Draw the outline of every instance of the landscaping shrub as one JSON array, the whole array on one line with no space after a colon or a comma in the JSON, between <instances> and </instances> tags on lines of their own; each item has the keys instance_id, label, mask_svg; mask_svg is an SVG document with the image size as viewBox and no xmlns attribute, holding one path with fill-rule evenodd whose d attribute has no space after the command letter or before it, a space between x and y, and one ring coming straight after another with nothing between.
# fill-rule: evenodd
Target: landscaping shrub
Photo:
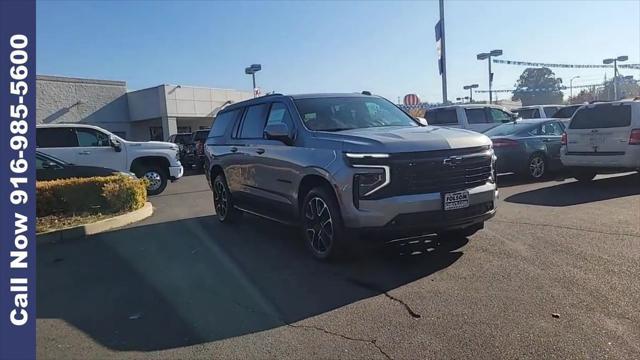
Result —
<instances>
[{"instance_id":1,"label":"landscaping shrub","mask_svg":"<svg viewBox=\"0 0 640 360\"><path fill-rule=\"evenodd\" d=\"M36 211L38 217L53 215L66 215L73 216L86 213L94 214L99 213L113 213L123 211L129 211L141 208L146 203L146 181L120 175L106 177L78 178L47 181L39 181L36 185Z\"/></svg>"}]
</instances>

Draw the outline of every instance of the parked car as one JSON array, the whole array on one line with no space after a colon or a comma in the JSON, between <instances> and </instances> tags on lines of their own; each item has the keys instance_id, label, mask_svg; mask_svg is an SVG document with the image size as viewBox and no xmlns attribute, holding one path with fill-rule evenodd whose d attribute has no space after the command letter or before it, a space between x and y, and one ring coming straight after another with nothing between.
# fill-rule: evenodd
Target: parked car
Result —
<instances>
[{"instance_id":1,"label":"parked car","mask_svg":"<svg viewBox=\"0 0 640 360\"><path fill-rule=\"evenodd\" d=\"M239 214L246 212L270 219L299 226L308 248L317 259L327 259L338 256L359 237L350 234L375 234L390 238L411 234L438 233L443 236L469 236L483 228L484 222L494 215L497 190L493 168L493 152L489 138L479 133L443 127L423 126L390 102L377 96L357 94L317 94L288 96L275 94L232 104L219 113L206 140L207 169L205 173L212 191L217 217L223 223L233 222Z\"/></svg>"},{"instance_id":2,"label":"parked car","mask_svg":"<svg viewBox=\"0 0 640 360\"><path fill-rule=\"evenodd\" d=\"M519 117L524 119L543 118L550 118L564 105L534 105L532 106L526 106L518 108L512 109L512 112L516 113Z\"/></svg>"},{"instance_id":3,"label":"parked car","mask_svg":"<svg viewBox=\"0 0 640 360\"><path fill-rule=\"evenodd\" d=\"M180 133L171 135L167 141L178 145L179 157L181 163L186 169L192 168L196 161L195 156L195 148L192 140L193 134L189 132L190 133Z\"/></svg>"},{"instance_id":4,"label":"parked car","mask_svg":"<svg viewBox=\"0 0 640 360\"><path fill-rule=\"evenodd\" d=\"M99 127L85 124L53 124L49 125L38 125L36 133L36 145L39 151L48 155L54 156L67 162L79 165L92 166L100 166L126 172L133 172L139 177L144 177L150 182L147 191L150 195L160 194L165 188L168 180L178 180L183 174L183 168L178 158L178 146L172 143L155 141L141 142L127 141Z\"/></svg>"},{"instance_id":5,"label":"parked car","mask_svg":"<svg viewBox=\"0 0 640 360\"><path fill-rule=\"evenodd\" d=\"M522 119L510 123L502 124L483 133L491 138L496 158L497 173L507 173L511 172L525 175L535 180L542 179L550 171L559 170L562 166L560 159L561 136L564 131L564 125L560 119Z\"/></svg>"},{"instance_id":6,"label":"parked car","mask_svg":"<svg viewBox=\"0 0 640 360\"><path fill-rule=\"evenodd\" d=\"M512 121L516 116L504 108L496 105L476 104L463 104L459 105L455 105L439 107L428 109L425 115L428 125L454 127L481 132L500 124Z\"/></svg>"},{"instance_id":7,"label":"parked car","mask_svg":"<svg viewBox=\"0 0 640 360\"><path fill-rule=\"evenodd\" d=\"M194 148L194 156L195 158L194 163L196 170L203 170L205 162L204 145L208 136L210 129L202 129L193 133L192 141Z\"/></svg>"},{"instance_id":8,"label":"parked car","mask_svg":"<svg viewBox=\"0 0 640 360\"><path fill-rule=\"evenodd\" d=\"M74 178L83 178L99 176L108 176L120 174L124 175L135 176L131 173L127 173L112 169L92 166L83 166L75 165L49 155L48 155L36 150L36 180L39 181Z\"/></svg>"},{"instance_id":9,"label":"parked car","mask_svg":"<svg viewBox=\"0 0 640 360\"><path fill-rule=\"evenodd\" d=\"M623 100L611 102L603 102L584 105L574 114L568 127L565 131L562 141L561 160L564 165L571 168L575 173L575 178L580 181L590 181L599 173L623 172L636 170L640 170L640 100Z\"/></svg>"}]
</instances>

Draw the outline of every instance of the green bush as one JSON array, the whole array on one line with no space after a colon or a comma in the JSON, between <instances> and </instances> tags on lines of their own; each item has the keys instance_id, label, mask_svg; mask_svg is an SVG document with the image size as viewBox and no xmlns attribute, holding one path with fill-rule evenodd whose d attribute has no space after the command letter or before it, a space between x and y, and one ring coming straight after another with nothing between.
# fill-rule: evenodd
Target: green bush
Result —
<instances>
[{"instance_id":1,"label":"green bush","mask_svg":"<svg viewBox=\"0 0 640 360\"><path fill-rule=\"evenodd\" d=\"M36 182L36 211L38 217L53 215L65 215L74 216L78 214L114 213L124 211L129 211L141 208L146 203L146 181L121 175L116 175L107 177L77 178Z\"/></svg>"}]
</instances>

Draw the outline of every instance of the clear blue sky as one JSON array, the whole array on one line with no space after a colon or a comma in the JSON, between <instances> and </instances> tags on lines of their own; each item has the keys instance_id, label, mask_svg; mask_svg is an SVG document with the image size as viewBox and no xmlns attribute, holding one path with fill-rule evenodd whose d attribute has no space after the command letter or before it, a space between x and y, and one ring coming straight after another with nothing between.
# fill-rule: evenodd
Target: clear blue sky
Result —
<instances>
[{"instance_id":1,"label":"clear blue sky","mask_svg":"<svg viewBox=\"0 0 640 360\"><path fill-rule=\"evenodd\" d=\"M251 90L250 77L244 74L244 67L252 63L262 63L263 69L257 76L258 85L264 90L288 93L315 92L350 92L366 89L395 101L397 97L410 92L418 93L423 101L441 101L441 88L436 59L434 26L439 16L437 1L411 2L186 2L159 1L150 2L38 1L37 6L37 71L42 74L125 80L132 90L165 83ZM505 50L502 59L561 63L599 64L606 57L629 55L629 63L640 63L640 0L622 1L447 1L445 5L449 99L467 95L462 86L473 82L487 89L487 64L474 59L477 53L497 48ZM494 64L494 89L512 88L523 67ZM553 69L568 84L569 76L580 75L573 85L597 83L603 80L605 70ZM625 70L622 74L640 77L639 70Z\"/></svg>"}]
</instances>

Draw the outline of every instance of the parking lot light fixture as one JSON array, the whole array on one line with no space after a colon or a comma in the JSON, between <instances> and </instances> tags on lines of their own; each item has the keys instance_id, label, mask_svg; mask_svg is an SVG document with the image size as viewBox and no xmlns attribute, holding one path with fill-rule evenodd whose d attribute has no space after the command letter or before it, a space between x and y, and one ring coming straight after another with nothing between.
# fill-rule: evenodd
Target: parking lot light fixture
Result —
<instances>
[{"instance_id":1,"label":"parking lot light fixture","mask_svg":"<svg viewBox=\"0 0 640 360\"><path fill-rule=\"evenodd\" d=\"M473 98L472 95L473 89L477 88L480 86L477 84L470 84L472 85L467 85L463 86L464 91L465 90L469 90L469 102L473 102Z\"/></svg>"},{"instance_id":2,"label":"parking lot light fixture","mask_svg":"<svg viewBox=\"0 0 640 360\"><path fill-rule=\"evenodd\" d=\"M254 99L256 96L256 88L255 73L261 70L261 64L253 64L248 67L245 68L245 74L252 75L253 91Z\"/></svg>"},{"instance_id":3,"label":"parking lot light fixture","mask_svg":"<svg viewBox=\"0 0 640 360\"><path fill-rule=\"evenodd\" d=\"M573 97L572 92L572 81L577 78L580 78L579 74L578 76L574 76L571 78L570 79L570 95L569 99L571 99Z\"/></svg>"},{"instance_id":4,"label":"parking lot light fixture","mask_svg":"<svg viewBox=\"0 0 640 360\"><path fill-rule=\"evenodd\" d=\"M619 76L617 65L618 62L623 62L628 60L628 56L624 55L613 58L607 58L603 60L603 64L609 64L613 63L614 67L614 76L613 80L614 96L614 100L618 100L617 87L618 76Z\"/></svg>"},{"instance_id":5,"label":"parking lot light fixture","mask_svg":"<svg viewBox=\"0 0 640 360\"><path fill-rule=\"evenodd\" d=\"M483 60L487 59L488 60L489 82L489 102L491 105L492 101L492 88L493 74L491 68L491 58L494 57L501 56L504 52L500 49L494 49L487 53L483 53L477 54L477 59L479 60Z\"/></svg>"}]
</instances>

